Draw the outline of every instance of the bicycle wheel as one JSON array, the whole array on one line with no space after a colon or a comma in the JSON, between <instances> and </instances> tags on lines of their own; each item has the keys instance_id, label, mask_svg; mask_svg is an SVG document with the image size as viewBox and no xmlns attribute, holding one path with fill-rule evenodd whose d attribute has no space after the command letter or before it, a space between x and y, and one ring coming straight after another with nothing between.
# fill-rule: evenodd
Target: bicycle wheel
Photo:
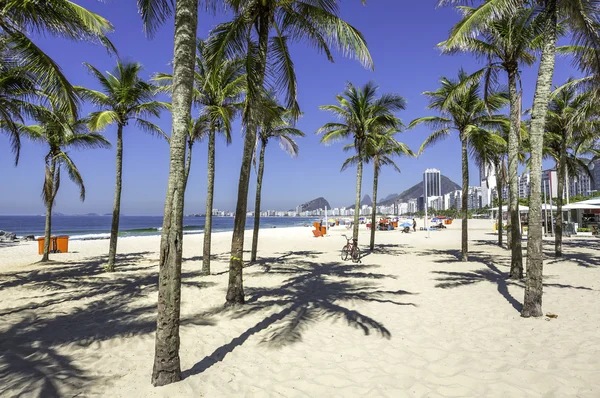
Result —
<instances>
[{"instance_id":1,"label":"bicycle wheel","mask_svg":"<svg viewBox=\"0 0 600 398\"><path fill-rule=\"evenodd\" d=\"M360 260L361 253L359 248L358 247L354 247L352 253L352 261L356 263L358 263Z\"/></svg>"},{"instance_id":2,"label":"bicycle wheel","mask_svg":"<svg viewBox=\"0 0 600 398\"><path fill-rule=\"evenodd\" d=\"M349 252L348 254L348 248L349 247L345 246L342 249L341 254L341 258L344 262L345 261L348 259Z\"/></svg>"}]
</instances>

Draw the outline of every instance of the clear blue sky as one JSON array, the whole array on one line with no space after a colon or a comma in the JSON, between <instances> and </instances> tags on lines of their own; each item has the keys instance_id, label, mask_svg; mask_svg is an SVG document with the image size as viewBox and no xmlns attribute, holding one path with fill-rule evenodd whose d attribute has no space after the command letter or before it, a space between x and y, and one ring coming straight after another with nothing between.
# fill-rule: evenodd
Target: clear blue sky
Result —
<instances>
[{"instance_id":1,"label":"clear blue sky","mask_svg":"<svg viewBox=\"0 0 600 398\"><path fill-rule=\"evenodd\" d=\"M460 17L452 8L435 8L436 1L369 0L365 6L356 0L342 2L343 17L365 34L375 65L375 71L364 70L358 62L337 55L333 65L307 45L294 45L292 52L298 79L299 102L304 115L297 126L308 135L299 141L300 156L293 160L274 143L267 149L262 209L288 209L322 195L335 207L352 204L355 191L355 169L339 172L345 156L340 144L324 147L314 132L323 124L332 120L330 115L318 109L320 105L333 103L335 95L343 90L348 81L360 86L371 79L378 84L381 92L394 92L406 97L408 109L398 115L406 124L416 117L428 115L426 99L420 93L437 88L439 76L455 76L460 67L473 72L482 65L469 56L442 56L435 45L447 37L448 30ZM122 215L162 215L168 172L168 148L165 142L136 130L135 126L128 126L124 133L124 179L122 199ZM173 52L172 21L165 25L152 40L145 38L134 0L102 2L87 0L78 2L110 20L116 28L111 37L123 60L134 60L143 64L145 77L160 71L168 71ZM44 212L40 194L44 176L43 157L47 148L24 141L19 167L14 168L6 137L0 134L0 168L3 172L1 181L0 214L40 214ZM81 203L73 183L64 179L57 198L56 210L67 214L92 212L107 213L112 210L115 161L113 148L108 150L72 151L71 153L83 176L87 190L87 200ZM443 174L460 183L460 145L455 136L430 149L417 159L398 159L401 175L389 169L383 170L379 185L379 197L400 192L421 180L423 171L430 167L439 168ZM60 64L73 84L99 88L81 64L88 61L102 71L112 69L116 61L99 46L50 38L39 38L37 42ZM217 145L215 208L234 210L243 143L240 126L236 123L232 146L227 147L222 139ZM204 212L206 189L206 143L196 145L186 200L186 213ZM537 66L523 70L524 106L531 105L537 70ZM402 133L400 139L416 151L429 131L423 127ZM217 23L226 19L224 15L211 16L201 13L199 19L198 36L204 37ZM559 59L554 80L559 84L575 73L566 59ZM372 194L372 168L367 165L363 183L363 194ZM157 122L164 130L170 132L170 115L165 112ZM477 167L470 163L470 185L479 185ZM117 128L110 127L104 134L114 143ZM253 172L249 208L253 209L255 177ZM87 105L82 113L92 111Z\"/></svg>"}]
</instances>

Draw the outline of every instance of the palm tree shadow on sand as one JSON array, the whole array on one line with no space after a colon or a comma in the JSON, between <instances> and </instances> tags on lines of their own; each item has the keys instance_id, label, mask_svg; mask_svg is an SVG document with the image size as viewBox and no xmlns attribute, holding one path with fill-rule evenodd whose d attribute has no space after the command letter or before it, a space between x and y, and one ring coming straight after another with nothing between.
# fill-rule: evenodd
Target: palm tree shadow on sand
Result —
<instances>
[{"instance_id":1,"label":"palm tree shadow on sand","mask_svg":"<svg viewBox=\"0 0 600 398\"><path fill-rule=\"evenodd\" d=\"M283 282L275 287L263 288L247 288L246 293L248 299L245 305L234 308L214 311L211 315L220 312L236 319L249 315L268 311L272 312L228 343L219 347L184 373L184 377L200 374L216 363L221 361L236 348L242 345L251 337L269 329L269 331L261 336L259 343L271 347L280 347L296 343L302 340L303 333L317 322L343 320L349 326L361 330L366 337L374 333L383 338L391 339L391 333L384 324L373 317L348 306L349 303L373 302L399 306L417 306L413 303L398 301L403 296L415 294L402 290L380 290L378 281L395 279L394 276L373 272L374 265L351 264L338 262L320 263L316 252L290 252L271 258L263 258L258 265L262 267L262 272L283 277Z\"/></svg>"},{"instance_id":2,"label":"palm tree shadow on sand","mask_svg":"<svg viewBox=\"0 0 600 398\"><path fill-rule=\"evenodd\" d=\"M97 257L71 263L62 263L36 270L2 274L0 289L35 289L35 295L27 296L28 303L22 305L20 299L5 306L0 315L3 321L0 330L0 396L25 396L56 397L80 394L94 380L101 379L101 384L111 384L111 378L105 375L91 374L78 363L80 359L77 354L70 355L60 348L68 345L70 351L75 353L88 346L116 338L129 338L153 333L156 328L156 304L143 299L156 293L158 278L155 264L143 264L148 253L133 253L117 256L117 273L107 274L102 270L108 256ZM215 284L198 280L199 272L183 272L184 284L204 289ZM215 323L203 315L195 314L182 319L181 325L209 326Z\"/></svg>"},{"instance_id":3,"label":"palm tree shadow on sand","mask_svg":"<svg viewBox=\"0 0 600 398\"><path fill-rule=\"evenodd\" d=\"M510 260L510 256L493 256L483 252L479 252L469 251L469 263L478 263L482 265L482 268L468 271L431 271L438 276L434 279L439 282L434 286L444 289L451 289L459 287L472 285L483 282L488 282L496 285L497 290L516 311L520 313L522 307L522 303L509 293L509 286L517 286L524 289L525 286L523 281L509 279ZM433 262L444 263L453 263L460 262L460 250L437 250L433 249L422 253L422 255L434 255L439 258ZM543 287L564 288L583 290L594 290L589 287L555 283L548 283L544 282ZM550 279L550 276L544 276L544 280Z\"/></svg>"}]
</instances>

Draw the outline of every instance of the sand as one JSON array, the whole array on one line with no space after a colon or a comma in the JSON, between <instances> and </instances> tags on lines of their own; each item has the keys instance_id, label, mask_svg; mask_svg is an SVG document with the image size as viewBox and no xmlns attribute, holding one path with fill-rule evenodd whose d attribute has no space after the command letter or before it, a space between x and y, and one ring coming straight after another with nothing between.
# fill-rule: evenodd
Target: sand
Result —
<instances>
[{"instance_id":1,"label":"sand","mask_svg":"<svg viewBox=\"0 0 600 398\"><path fill-rule=\"evenodd\" d=\"M470 262L457 261L460 244L460 222L440 232L403 234L398 231L378 232L376 251L363 257L361 265L341 261L339 254L346 229L334 229L326 238L313 238L309 228L262 229L258 263L244 268L247 305L235 310L223 310L231 233L218 233L213 236L213 275L200 277L202 235L187 235L184 240L181 357L183 381L155 389L150 383L153 358L156 300L158 236L120 239L118 271L112 275L102 272L109 241L71 241L71 253L54 255L52 265L37 264L36 242L0 248L0 396L217 397L387 397L600 397L600 239L565 238L565 258L554 259L552 240L546 240L544 311L558 314L558 318L523 319L519 316L524 284L507 280L509 251L495 246L490 221L474 221L470 233ZM361 230L362 249L367 254L368 231ZM251 235L247 233L246 248L250 247Z\"/></svg>"}]
</instances>

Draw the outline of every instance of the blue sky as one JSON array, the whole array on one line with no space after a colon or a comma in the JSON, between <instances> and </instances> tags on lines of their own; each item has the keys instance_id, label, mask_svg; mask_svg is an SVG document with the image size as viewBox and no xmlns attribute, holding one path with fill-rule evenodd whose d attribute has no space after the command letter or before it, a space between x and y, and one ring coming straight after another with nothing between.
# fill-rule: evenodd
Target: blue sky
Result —
<instances>
[{"instance_id":1,"label":"blue sky","mask_svg":"<svg viewBox=\"0 0 600 398\"><path fill-rule=\"evenodd\" d=\"M304 115L297 125L307 136L299 140L300 156L292 160L274 141L267 150L262 203L263 209L288 209L322 195L335 207L352 203L355 191L355 168L339 172L346 154L342 152L342 143L323 147L314 131L332 119L330 115L318 109L320 105L333 103L335 95L341 92L348 81L360 86L371 79L378 84L381 92L394 92L406 97L408 108L397 115L407 124L414 118L431 114L426 110L427 100L420 93L436 89L440 75L455 76L461 67L472 73L482 64L467 55L443 56L436 47L460 16L451 8L436 8L434 0L418 1L370 0L365 7L357 0L342 2L342 16L365 34L375 65L375 71L364 70L358 62L336 55L336 63L331 63L307 45L298 44L291 47L298 78L298 99ZM122 215L162 215L168 173L168 147L165 142L136 130L135 126L128 126L124 132L124 157ZM143 35L141 22L133 0L101 2L83 0L78 2L110 20L116 29L110 37L124 60L139 61L144 67L144 77L160 71L168 72L173 50L172 20L168 22L151 41ZM2 172L0 203L0 214L40 214L44 212L40 195L44 173L43 159L46 147L24 141L19 167L14 169L6 137L0 134L0 168ZM114 148L70 152L84 177L88 198L82 203L73 184L64 179L57 197L56 211L69 214L93 212L107 213L112 210L114 183ZM417 159L398 159L401 175L390 169L383 170L379 184L379 197L400 192L420 181L425 168L435 167L456 182L460 182L460 144L455 136L428 150ZM57 61L73 84L99 88L81 63L88 61L102 71L112 69L116 61L100 46L45 37L36 39L38 44ZM227 146L222 138L217 145L215 207L221 209L235 209L237 187L243 142L240 125L236 122L232 145ZM193 164L186 196L186 213L204 212L206 189L206 143L195 146ZM531 105L538 65L523 70L524 106ZM429 132L425 126L402 133L399 138L416 151ZM213 16L200 13L198 37L206 37L211 28L228 17L224 15ZM575 73L567 59L558 59L554 82L559 84ZM363 194L372 194L372 168L367 166L364 173ZM170 115L166 112L155 122L170 133ZM479 185L477 167L470 163L470 185ZM253 172L249 196L252 210L256 176ZM104 134L113 143L116 136L116 127L110 127ZM81 112L86 113L94 109L86 105Z\"/></svg>"}]
</instances>

